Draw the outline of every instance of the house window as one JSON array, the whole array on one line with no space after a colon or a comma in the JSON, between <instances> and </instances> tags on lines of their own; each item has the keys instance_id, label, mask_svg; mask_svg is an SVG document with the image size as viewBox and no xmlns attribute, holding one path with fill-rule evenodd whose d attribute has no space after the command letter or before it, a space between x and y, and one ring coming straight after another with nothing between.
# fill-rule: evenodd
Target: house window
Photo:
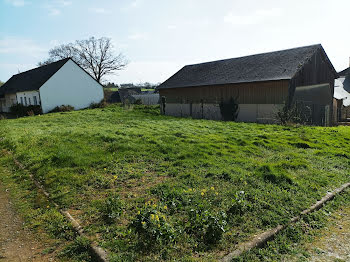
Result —
<instances>
[{"instance_id":1,"label":"house window","mask_svg":"<svg viewBox=\"0 0 350 262\"><path fill-rule=\"evenodd\" d=\"M31 104L31 98L28 98L29 104L30 106Z\"/></svg>"},{"instance_id":2,"label":"house window","mask_svg":"<svg viewBox=\"0 0 350 262\"><path fill-rule=\"evenodd\" d=\"M23 97L20 97L20 101L22 102L20 102L23 106Z\"/></svg>"},{"instance_id":3,"label":"house window","mask_svg":"<svg viewBox=\"0 0 350 262\"><path fill-rule=\"evenodd\" d=\"M38 105L37 101L37 97L35 95L34 97L33 95L34 105Z\"/></svg>"},{"instance_id":4,"label":"house window","mask_svg":"<svg viewBox=\"0 0 350 262\"><path fill-rule=\"evenodd\" d=\"M27 98L25 97L24 96L25 106L27 106Z\"/></svg>"}]
</instances>

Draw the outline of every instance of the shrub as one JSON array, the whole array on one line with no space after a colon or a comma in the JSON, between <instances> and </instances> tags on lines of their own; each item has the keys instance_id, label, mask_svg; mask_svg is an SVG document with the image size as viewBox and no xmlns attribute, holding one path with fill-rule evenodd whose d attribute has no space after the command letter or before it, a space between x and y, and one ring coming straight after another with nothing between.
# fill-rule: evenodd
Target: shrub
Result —
<instances>
[{"instance_id":1,"label":"shrub","mask_svg":"<svg viewBox=\"0 0 350 262\"><path fill-rule=\"evenodd\" d=\"M225 231L225 228L227 224L227 218L226 213L222 211L220 212L212 213L201 205L200 205L195 208L190 209L188 213L188 221L186 227L186 232L195 236L197 240L207 246L215 244L220 241Z\"/></svg>"},{"instance_id":2,"label":"shrub","mask_svg":"<svg viewBox=\"0 0 350 262\"><path fill-rule=\"evenodd\" d=\"M175 241L175 230L167 221L164 211L168 208L165 205L163 208L159 207L155 204L148 202L138 213L134 220L133 220L129 226L139 237L139 243L142 248L150 248L156 245L168 244Z\"/></svg>"},{"instance_id":3,"label":"shrub","mask_svg":"<svg viewBox=\"0 0 350 262\"><path fill-rule=\"evenodd\" d=\"M106 101L104 100L100 101L102 102L96 103L91 103L89 107L90 109L103 108L104 108L108 105Z\"/></svg>"},{"instance_id":4,"label":"shrub","mask_svg":"<svg viewBox=\"0 0 350 262\"><path fill-rule=\"evenodd\" d=\"M54 108L54 109L49 112L49 113L60 112L66 112L73 111L74 109L74 107L69 105L60 105L62 106L58 106Z\"/></svg>"},{"instance_id":5,"label":"shrub","mask_svg":"<svg viewBox=\"0 0 350 262\"><path fill-rule=\"evenodd\" d=\"M37 105L37 106L32 105L28 106L25 106L21 104L15 104L10 107L10 112L18 117L28 116L37 115L42 113L41 107Z\"/></svg>"},{"instance_id":6,"label":"shrub","mask_svg":"<svg viewBox=\"0 0 350 262\"><path fill-rule=\"evenodd\" d=\"M103 220L107 223L112 223L118 218L119 218L123 211L123 207L124 205L117 194L110 194L105 200L98 202L97 206Z\"/></svg>"},{"instance_id":7,"label":"shrub","mask_svg":"<svg viewBox=\"0 0 350 262\"><path fill-rule=\"evenodd\" d=\"M247 211L249 207L249 203L246 199L246 195L244 191L240 191L236 193L235 196L231 201L231 205L228 210L227 213L234 216L241 216Z\"/></svg>"}]
</instances>

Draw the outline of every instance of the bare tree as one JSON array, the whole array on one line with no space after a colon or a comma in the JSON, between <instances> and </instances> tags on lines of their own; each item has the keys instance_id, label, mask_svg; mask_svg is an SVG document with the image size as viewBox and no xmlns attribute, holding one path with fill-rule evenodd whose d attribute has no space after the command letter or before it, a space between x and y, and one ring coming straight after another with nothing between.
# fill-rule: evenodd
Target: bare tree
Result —
<instances>
[{"instance_id":1,"label":"bare tree","mask_svg":"<svg viewBox=\"0 0 350 262\"><path fill-rule=\"evenodd\" d=\"M65 44L55 47L49 51L49 59L37 65L43 65L66 58L70 57L100 83L103 79L104 76L112 74L117 71L122 70L127 66L128 62L122 53L116 54L114 52L112 43L110 38L103 37L98 39L92 37L86 40L78 40L73 43Z\"/></svg>"}]
</instances>

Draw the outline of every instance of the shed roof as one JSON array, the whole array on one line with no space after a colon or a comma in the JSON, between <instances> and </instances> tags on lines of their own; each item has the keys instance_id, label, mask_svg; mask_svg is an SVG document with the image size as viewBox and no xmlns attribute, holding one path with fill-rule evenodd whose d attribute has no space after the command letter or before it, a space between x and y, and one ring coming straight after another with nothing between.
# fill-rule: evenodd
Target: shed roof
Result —
<instances>
[{"instance_id":1,"label":"shed roof","mask_svg":"<svg viewBox=\"0 0 350 262\"><path fill-rule=\"evenodd\" d=\"M2 86L0 88L0 96L5 94L9 94L13 93L37 90L63 66L71 58L67 58L33 69L14 75Z\"/></svg>"},{"instance_id":2,"label":"shed roof","mask_svg":"<svg viewBox=\"0 0 350 262\"><path fill-rule=\"evenodd\" d=\"M343 70L338 73L339 76L342 77L349 75L350 71L350 67L348 68L347 68Z\"/></svg>"},{"instance_id":3,"label":"shed roof","mask_svg":"<svg viewBox=\"0 0 350 262\"><path fill-rule=\"evenodd\" d=\"M228 84L277 80L290 80L308 60L319 50L323 52L330 66L335 75L336 72L325 53L321 44L313 45L285 50L242 57L216 61L185 66L179 71L159 86L158 89L202 86Z\"/></svg>"}]
</instances>

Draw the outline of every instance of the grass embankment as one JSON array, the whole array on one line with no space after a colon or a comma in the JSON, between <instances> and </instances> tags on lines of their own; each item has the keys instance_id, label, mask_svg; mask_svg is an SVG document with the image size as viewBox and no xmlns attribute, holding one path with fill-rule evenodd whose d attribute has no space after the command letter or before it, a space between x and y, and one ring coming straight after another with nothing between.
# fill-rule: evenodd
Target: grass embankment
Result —
<instances>
[{"instance_id":1,"label":"grass embankment","mask_svg":"<svg viewBox=\"0 0 350 262\"><path fill-rule=\"evenodd\" d=\"M139 106L127 111L117 105L107 108L55 114L11 120L3 120L0 124L0 146L11 151L36 177L59 204L69 209L86 227L92 238L97 237L103 247L112 252L112 260L118 261L184 259L215 260L236 243L249 239L252 235L285 222L312 204L328 191L349 180L350 150L350 127L325 128L319 127L293 127L173 118L159 115L159 108ZM53 233L59 236L64 233L64 228Z\"/></svg>"}]
</instances>

